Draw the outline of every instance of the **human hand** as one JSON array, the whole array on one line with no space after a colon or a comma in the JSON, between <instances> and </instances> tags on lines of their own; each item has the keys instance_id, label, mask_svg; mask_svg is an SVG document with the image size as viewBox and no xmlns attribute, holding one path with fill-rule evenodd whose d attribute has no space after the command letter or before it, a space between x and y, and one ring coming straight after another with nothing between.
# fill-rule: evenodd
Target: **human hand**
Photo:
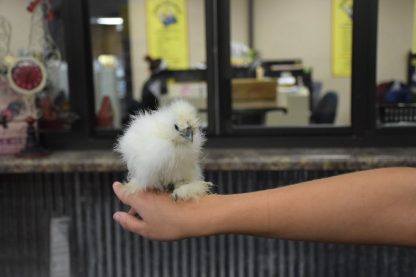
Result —
<instances>
[{"instance_id":1,"label":"human hand","mask_svg":"<svg viewBox=\"0 0 416 277\"><path fill-rule=\"evenodd\" d=\"M197 200L173 202L169 193L155 192L141 192L128 194L123 191L124 187L120 182L113 183L113 189L117 197L125 204L131 207L129 212L116 211L112 217L125 229L143 236L150 239L159 240L173 240L182 239L188 237L208 235L210 231L209 224L213 218L209 208L210 202L220 196L212 195L208 195Z\"/></svg>"}]
</instances>

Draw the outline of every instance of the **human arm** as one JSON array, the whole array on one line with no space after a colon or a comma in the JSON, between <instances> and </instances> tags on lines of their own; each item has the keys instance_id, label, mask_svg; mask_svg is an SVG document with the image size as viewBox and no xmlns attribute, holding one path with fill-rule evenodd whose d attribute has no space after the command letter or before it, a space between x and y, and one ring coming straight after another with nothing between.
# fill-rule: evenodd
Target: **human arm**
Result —
<instances>
[{"instance_id":1,"label":"human arm","mask_svg":"<svg viewBox=\"0 0 416 277\"><path fill-rule=\"evenodd\" d=\"M323 241L328 242L406 245L416 245L416 169L408 168L385 168L346 174L268 190L240 194L224 195L210 195L195 201L186 201L172 202L168 194L147 192L128 195L122 193L122 185L114 186L115 193L122 201L140 214L142 221L131 213L117 212L113 217L126 229L152 239L169 240L198 236L229 233L245 234L283 239Z\"/></svg>"}]
</instances>

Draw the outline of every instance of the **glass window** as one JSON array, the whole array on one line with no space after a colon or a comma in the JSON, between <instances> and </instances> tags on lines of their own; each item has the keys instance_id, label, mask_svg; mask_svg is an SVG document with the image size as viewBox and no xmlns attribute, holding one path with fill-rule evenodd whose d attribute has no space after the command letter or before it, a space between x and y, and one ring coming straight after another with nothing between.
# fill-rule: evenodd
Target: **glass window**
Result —
<instances>
[{"instance_id":1,"label":"glass window","mask_svg":"<svg viewBox=\"0 0 416 277\"><path fill-rule=\"evenodd\" d=\"M416 126L416 50L414 30L414 21L415 9L413 0L400 0L396 1L380 0L379 3L377 54L377 69L376 112L377 126Z\"/></svg>"},{"instance_id":2,"label":"glass window","mask_svg":"<svg viewBox=\"0 0 416 277\"><path fill-rule=\"evenodd\" d=\"M153 110L160 106L165 105L178 98L184 98L198 108L202 120L206 125L207 111L207 92L206 79L205 24L204 1L166 0L89 0L90 8L91 38L94 70L96 127L100 129L120 129L129 119L129 115L134 114L142 110Z\"/></svg>"},{"instance_id":3,"label":"glass window","mask_svg":"<svg viewBox=\"0 0 416 277\"><path fill-rule=\"evenodd\" d=\"M254 125L267 127L348 126L351 122L351 77L352 27L352 0L335 0L317 1L301 0L297 1L281 0L253 0L253 8L249 12L248 1L231 0L231 61L233 69L232 90L232 115L234 125ZM253 26L248 26L249 21L253 22Z\"/></svg>"}]
</instances>

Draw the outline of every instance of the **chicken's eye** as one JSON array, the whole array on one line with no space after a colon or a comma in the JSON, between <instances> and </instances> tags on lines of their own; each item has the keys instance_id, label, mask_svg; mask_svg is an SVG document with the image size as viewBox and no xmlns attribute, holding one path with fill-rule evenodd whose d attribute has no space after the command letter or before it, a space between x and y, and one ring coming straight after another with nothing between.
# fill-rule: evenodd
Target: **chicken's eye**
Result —
<instances>
[{"instance_id":1,"label":"chicken's eye","mask_svg":"<svg viewBox=\"0 0 416 277\"><path fill-rule=\"evenodd\" d=\"M174 126L177 131L179 131L179 129L178 125L175 124Z\"/></svg>"}]
</instances>

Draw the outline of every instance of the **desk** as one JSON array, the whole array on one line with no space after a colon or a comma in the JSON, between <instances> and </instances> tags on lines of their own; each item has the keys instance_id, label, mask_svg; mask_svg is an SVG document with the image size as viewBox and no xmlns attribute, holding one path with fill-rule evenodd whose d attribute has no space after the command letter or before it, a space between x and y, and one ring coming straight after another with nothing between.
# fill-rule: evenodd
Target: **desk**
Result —
<instances>
[{"instance_id":1,"label":"desk","mask_svg":"<svg viewBox=\"0 0 416 277\"><path fill-rule=\"evenodd\" d=\"M310 105L309 96L309 92L306 88L306 90L283 91L279 91L278 97L278 101L279 105L287 108L287 113L284 114L273 111L267 112L265 119L265 125L270 127L275 126L305 126L309 125L310 119L310 111L309 109Z\"/></svg>"},{"instance_id":2,"label":"desk","mask_svg":"<svg viewBox=\"0 0 416 277\"><path fill-rule=\"evenodd\" d=\"M309 109L309 99L307 95L296 93L287 93L282 96L279 93L279 105L273 100L247 101L234 101L232 104L232 120L234 125L255 125L278 126L303 126L309 124L309 118L310 114ZM207 101L206 97L181 97L188 101L198 109L200 119L205 125L207 122ZM178 98L165 95L161 97L160 102L162 106L167 104Z\"/></svg>"},{"instance_id":3,"label":"desk","mask_svg":"<svg viewBox=\"0 0 416 277\"><path fill-rule=\"evenodd\" d=\"M240 125L261 125L265 124L266 115L270 112L278 113L283 115L288 113L287 107L281 106L276 105L276 101L253 101L249 102L232 102L232 116L233 124ZM203 125L207 124L207 98L185 97L181 97L188 101L197 108L199 116ZM161 106L166 105L178 98L165 95L160 98L160 102Z\"/></svg>"},{"instance_id":4,"label":"desk","mask_svg":"<svg viewBox=\"0 0 416 277\"><path fill-rule=\"evenodd\" d=\"M239 110L256 110L261 109L259 110L268 109L286 109L286 107L282 106L278 106L275 101L253 101L251 102L234 102L232 103L232 107L234 111Z\"/></svg>"},{"instance_id":5,"label":"desk","mask_svg":"<svg viewBox=\"0 0 416 277\"><path fill-rule=\"evenodd\" d=\"M285 114L287 113L287 108L282 106L278 106L275 101L254 101L250 102L234 102L232 105L232 116L233 124L240 125L261 125L265 124L265 116L270 112Z\"/></svg>"}]
</instances>

